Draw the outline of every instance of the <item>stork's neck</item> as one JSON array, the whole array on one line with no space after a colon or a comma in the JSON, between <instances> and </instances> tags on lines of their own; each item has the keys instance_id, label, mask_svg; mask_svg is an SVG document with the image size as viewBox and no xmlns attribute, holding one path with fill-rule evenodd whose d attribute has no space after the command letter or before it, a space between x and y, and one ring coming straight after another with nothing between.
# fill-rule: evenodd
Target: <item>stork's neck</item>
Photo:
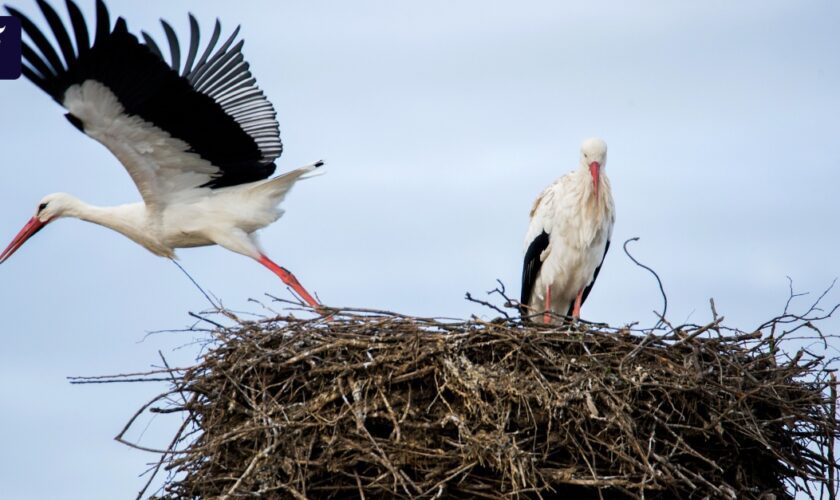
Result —
<instances>
[{"instance_id":1,"label":"stork's neck","mask_svg":"<svg viewBox=\"0 0 840 500\"><path fill-rule=\"evenodd\" d=\"M66 202L67 207L64 211L63 215L98 224L119 232L130 237L134 234L140 232L145 223L145 210L137 210L134 205L125 205L110 207L103 207L91 205L77 199L73 199ZM142 204L138 208L142 208Z\"/></svg>"},{"instance_id":2,"label":"stork's neck","mask_svg":"<svg viewBox=\"0 0 840 500\"><path fill-rule=\"evenodd\" d=\"M592 176L588 165L582 163L577 173L581 196L581 204L586 215L591 221L599 223L613 217L613 205L610 182L608 177L605 171L601 170L598 180L598 188L597 196Z\"/></svg>"},{"instance_id":3,"label":"stork's neck","mask_svg":"<svg viewBox=\"0 0 840 500\"><path fill-rule=\"evenodd\" d=\"M94 206L77 199L68 197L65 203L66 207L62 215L76 218L103 226L120 233L136 242L156 254L171 257L172 251L161 244L158 235L158 231L154 224L150 224L145 205L141 203L137 203L106 207Z\"/></svg>"}]
</instances>

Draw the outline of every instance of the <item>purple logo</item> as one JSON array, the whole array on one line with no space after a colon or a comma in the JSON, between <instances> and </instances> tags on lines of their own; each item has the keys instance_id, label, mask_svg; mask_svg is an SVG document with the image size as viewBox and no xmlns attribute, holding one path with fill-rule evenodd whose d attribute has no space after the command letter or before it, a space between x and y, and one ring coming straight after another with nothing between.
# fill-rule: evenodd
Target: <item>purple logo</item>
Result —
<instances>
[{"instance_id":1,"label":"purple logo","mask_svg":"<svg viewBox=\"0 0 840 500\"><path fill-rule=\"evenodd\" d=\"M11 16L0 16L0 79L8 80L20 78L21 73L21 24L18 18Z\"/></svg>"}]
</instances>

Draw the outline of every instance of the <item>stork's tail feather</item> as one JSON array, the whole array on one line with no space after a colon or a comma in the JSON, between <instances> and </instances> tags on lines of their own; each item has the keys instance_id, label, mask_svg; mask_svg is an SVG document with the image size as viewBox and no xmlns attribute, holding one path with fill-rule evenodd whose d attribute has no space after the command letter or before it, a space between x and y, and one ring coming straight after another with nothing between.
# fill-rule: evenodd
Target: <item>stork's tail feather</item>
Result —
<instances>
[{"instance_id":1,"label":"stork's tail feather","mask_svg":"<svg viewBox=\"0 0 840 500\"><path fill-rule=\"evenodd\" d=\"M325 172L321 170L317 170L326 164L323 160L319 160L315 162L295 170L292 172L304 171L299 178L299 180L307 179L319 176L324 174Z\"/></svg>"},{"instance_id":2,"label":"stork's tail feather","mask_svg":"<svg viewBox=\"0 0 840 500\"><path fill-rule=\"evenodd\" d=\"M306 175L315 171L325 163L319 160L313 163L296 169L258 184L252 188L254 193L267 195L275 204L281 202L291 188L297 181L320 175L320 173Z\"/></svg>"}]
</instances>

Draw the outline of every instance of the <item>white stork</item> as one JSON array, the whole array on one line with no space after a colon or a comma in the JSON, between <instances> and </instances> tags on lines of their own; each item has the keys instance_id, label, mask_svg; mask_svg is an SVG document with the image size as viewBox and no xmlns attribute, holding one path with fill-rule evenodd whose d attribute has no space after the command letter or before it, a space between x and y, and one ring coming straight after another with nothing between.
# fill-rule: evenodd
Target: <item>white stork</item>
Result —
<instances>
[{"instance_id":1,"label":"white stork","mask_svg":"<svg viewBox=\"0 0 840 500\"><path fill-rule=\"evenodd\" d=\"M0 264L10 257L24 242L46 225L62 217L74 217L116 230L155 254L174 259L176 248L216 244L254 259L270 269L312 306L319 305L289 271L271 261L260 248L254 233L278 219L284 212L277 206L297 180L324 163L317 162L269 180L282 149L275 109L258 87L242 54L243 41L235 42L239 27L217 48L222 28L218 20L206 48L199 55L199 30L197 20L190 14L190 45L183 65L178 40L171 26L162 20L172 59L167 63L154 40L143 32L144 44L128 32L125 20L119 17L113 27L103 1L96 1L96 24L92 44L81 9L71 0L66 0L74 41L55 10L43 0L37 2L57 42L57 51L33 22L12 7L6 9L19 19L32 44L23 44L23 74L65 108L71 124L109 149L121 162L139 189L143 202L110 207L91 206L65 193L50 194L41 200L34 215L0 256Z\"/></svg>"},{"instance_id":2,"label":"white stork","mask_svg":"<svg viewBox=\"0 0 840 500\"><path fill-rule=\"evenodd\" d=\"M615 211L609 180L604 172L607 154L607 145L602 139L592 138L581 144L580 168L561 177L539 195L530 211L530 222L525 241L526 248L522 279L521 301L524 317L544 310L544 323L551 322L551 313L579 318L581 306L590 292L608 250L615 219Z\"/></svg>"}]
</instances>

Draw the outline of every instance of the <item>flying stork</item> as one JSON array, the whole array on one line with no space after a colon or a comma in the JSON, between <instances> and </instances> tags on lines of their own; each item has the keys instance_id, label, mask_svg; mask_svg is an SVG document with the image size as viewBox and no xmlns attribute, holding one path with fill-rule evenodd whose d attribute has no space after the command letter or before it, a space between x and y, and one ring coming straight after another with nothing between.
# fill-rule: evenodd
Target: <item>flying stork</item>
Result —
<instances>
[{"instance_id":1,"label":"flying stork","mask_svg":"<svg viewBox=\"0 0 840 500\"><path fill-rule=\"evenodd\" d=\"M543 322L552 323L552 314L579 318L581 306L589 294L608 250L615 219L615 210L609 180L604 172L607 154L607 145L602 139L594 138L584 141L581 147L580 165L578 169L559 178L536 198L530 213L530 221L525 240L525 254L522 278L521 305L524 318L539 312L544 312Z\"/></svg>"},{"instance_id":2,"label":"flying stork","mask_svg":"<svg viewBox=\"0 0 840 500\"><path fill-rule=\"evenodd\" d=\"M199 54L199 28L196 19L189 14L190 36L188 51L183 61L178 39L169 23L161 21L168 42L170 59L168 63L154 40L143 31L143 42L128 32L125 19L119 17L113 26L103 0L97 0L95 33L90 34L80 8L71 0L66 0L73 38L55 10L43 0L37 2L57 43L57 50L29 18L7 5L8 12L19 19L32 44L23 44L23 74L65 108L68 121L85 134L102 143L122 163L139 190L143 202L110 207L95 207L61 192L43 197L33 216L0 256L1 264L42 227L62 217L73 217L114 229L159 256L175 259L175 248L217 245L255 259L276 274L314 308L318 303L289 271L270 260L259 247L254 232L276 221L284 212L278 206L295 182L323 164L319 161L273 178L275 162L283 151L275 110L256 83L242 54L243 41L236 41L239 27L219 46L221 26L218 20L205 48Z\"/></svg>"}]
</instances>

